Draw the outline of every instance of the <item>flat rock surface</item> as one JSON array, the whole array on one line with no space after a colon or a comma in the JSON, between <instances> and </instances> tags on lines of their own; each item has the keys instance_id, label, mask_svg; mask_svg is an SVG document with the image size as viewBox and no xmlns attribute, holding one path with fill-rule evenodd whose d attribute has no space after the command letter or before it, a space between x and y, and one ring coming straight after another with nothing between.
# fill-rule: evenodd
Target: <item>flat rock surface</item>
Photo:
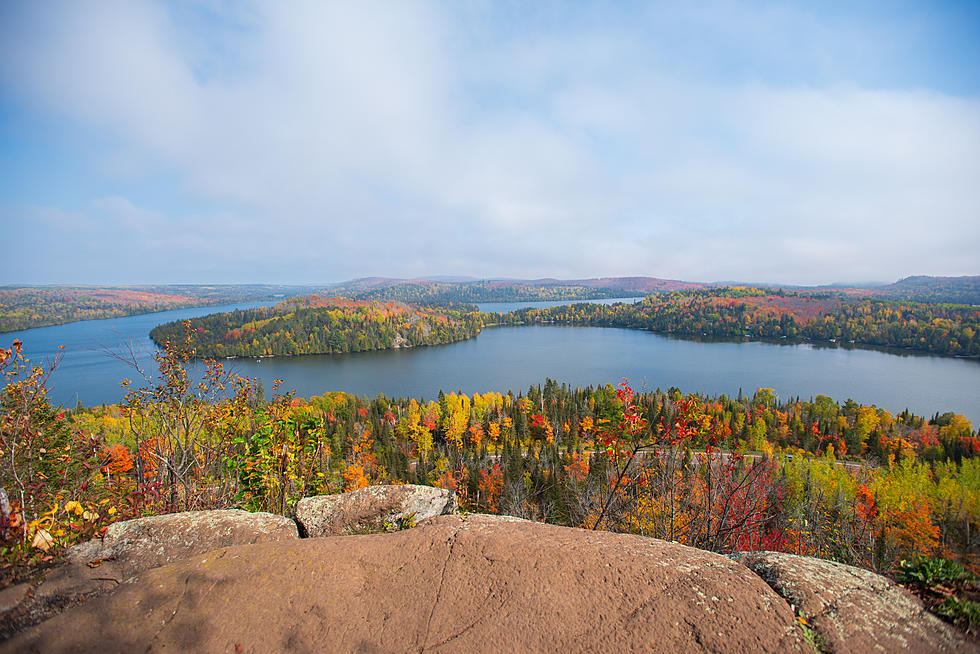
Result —
<instances>
[{"instance_id":1,"label":"flat rock surface","mask_svg":"<svg viewBox=\"0 0 980 654\"><path fill-rule=\"evenodd\" d=\"M304 498L297 503L297 520L309 537L318 537L349 534L367 531L382 531L385 523L395 524L410 517L416 523L435 516L457 513L457 506L453 492L445 489L416 485L383 485L371 486L347 493Z\"/></svg>"},{"instance_id":2,"label":"flat rock surface","mask_svg":"<svg viewBox=\"0 0 980 654\"><path fill-rule=\"evenodd\" d=\"M138 573L216 549L233 545L260 543L277 543L299 539L297 524L288 518L267 513L251 513L240 510L215 510L168 514L114 523L108 529L105 536L75 546L68 551L65 564L50 571L30 595L10 589L0 594L0 638L24 626L36 623L79 600L110 591Z\"/></svg>"},{"instance_id":3,"label":"flat rock surface","mask_svg":"<svg viewBox=\"0 0 980 654\"><path fill-rule=\"evenodd\" d=\"M493 516L439 516L416 528L388 534L320 538L224 548L145 573L108 594L79 605L0 644L1 652L271 652L275 651L372 652L780 652L809 651L788 604L754 573L729 559L676 544L641 537L560 527Z\"/></svg>"},{"instance_id":4,"label":"flat rock surface","mask_svg":"<svg viewBox=\"0 0 980 654\"><path fill-rule=\"evenodd\" d=\"M796 606L819 636L821 647L829 652L977 652L978 648L953 628L928 612L918 599L888 579L869 571L838 563L812 558L773 552L741 553L733 557L764 579L777 593Z\"/></svg>"}]
</instances>

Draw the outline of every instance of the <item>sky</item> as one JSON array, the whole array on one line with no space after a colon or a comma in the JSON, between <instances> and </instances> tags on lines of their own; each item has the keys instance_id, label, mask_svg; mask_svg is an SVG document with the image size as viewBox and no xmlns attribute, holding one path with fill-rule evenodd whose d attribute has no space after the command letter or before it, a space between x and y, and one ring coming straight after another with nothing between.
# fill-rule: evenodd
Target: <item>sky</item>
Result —
<instances>
[{"instance_id":1,"label":"sky","mask_svg":"<svg viewBox=\"0 0 980 654\"><path fill-rule=\"evenodd\" d=\"M818 284L896 280L907 275L980 275L980 2L489 2L119 1L53 2L0 2L0 284L327 283L365 276L586 277L643 275L686 280Z\"/></svg>"}]
</instances>

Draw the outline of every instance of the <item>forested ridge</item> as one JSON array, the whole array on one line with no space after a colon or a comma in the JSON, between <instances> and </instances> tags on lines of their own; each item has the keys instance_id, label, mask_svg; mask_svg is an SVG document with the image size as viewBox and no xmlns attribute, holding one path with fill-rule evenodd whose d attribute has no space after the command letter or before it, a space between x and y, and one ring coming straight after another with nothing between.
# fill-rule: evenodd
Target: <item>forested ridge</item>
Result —
<instances>
[{"instance_id":1,"label":"forested ridge","mask_svg":"<svg viewBox=\"0 0 980 654\"><path fill-rule=\"evenodd\" d=\"M340 296L363 300L395 301L435 305L486 302L543 301L575 301L661 294L698 289L722 288L731 284L712 284L646 277L622 277L573 280L544 279L534 280L454 280L366 278L330 285L211 285L189 284L130 286L0 286L0 333L82 320L112 318L181 308L309 295ZM904 279L889 285L864 288L786 289L791 293L803 296L832 296L843 299L872 299L911 302L980 304L980 277L919 277ZM768 294L780 293L776 287L769 287Z\"/></svg>"},{"instance_id":2,"label":"forested ridge","mask_svg":"<svg viewBox=\"0 0 980 654\"><path fill-rule=\"evenodd\" d=\"M912 276L900 280L894 283L875 289L877 295L889 298L925 302L963 303L976 305L980 303L980 276L941 277L927 276Z\"/></svg>"},{"instance_id":3,"label":"forested ridge","mask_svg":"<svg viewBox=\"0 0 980 654\"><path fill-rule=\"evenodd\" d=\"M821 341L901 348L953 356L980 356L980 307L935 303L921 303L849 297L836 293L803 293L748 287L728 287L719 289L702 289L650 296L635 304L596 305L582 303L542 309L525 309L514 313L517 321L647 329L658 333L725 340L756 338Z\"/></svg>"},{"instance_id":4,"label":"forested ridge","mask_svg":"<svg viewBox=\"0 0 980 654\"><path fill-rule=\"evenodd\" d=\"M186 322L191 332L191 345L197 357L270 356L339 353L450 343L475 337L484 327L507 325L558 324L630 328L677 336L734 341L756 338L903 348L942 355L980 357L980 308L963 305L906 302L855 297L835 292L796 292L748 287L728 287L717 289L698 289L652 295L635 304L604 304L578 303L542 309L524 309L505 314L479 312L473 304L446 303L438 305L312 297L282 301L277 306L199 317ZM157 344L182 340L185 322L172 322L155 328L150 335Z\"/></svg>"},{"instance_id":5,"label":"forested ridge","mask_svg":"<svg viewBox=\"0 0 980 654\"><path fill-rule=\"evenodd\" d=\"M598 288L581 285L549 284L535 284L524 282L479 281L475 282L429 282L409 283L366 289L340 287L329 290L336 293L366 300L383 300L430 304L492 302L589 300L619 297L623 291L612 288Z\"/></svg>"},{"instance_id":6,"label":"forested ridge","mask_svg":"<svg viewBox=\"0 0 980 654\"><path fill-rule=\"evenodd\" d=\"M188 346L196 357L269 356L340 353L451 343L474 337L493 318L492 314L478 313L472 305L412 306L398 302L365 301L312 296L280 302L275 306L217 314L159 325L149 335L159 345L169 342L183 342L185 330L189 330Z\"/></svg>"},{"instance_id":7,"label":"forested ridge","mask_svg":"<svg viewBox=\"0 0 980 654\"><path fill-rule=\"evenodd\" d=\"M55 289L22 288L18 289L0 289L0 332L6 332L82 320L119 317L202 305L201 299L185 295L123 289L91 288Z\"/></svg>"},{"instance_id":8,"label":"forested ridge","mask_svg":"<svg viewBox=\"0 0 980 654\"><path fill-rule=\"evenodd\" d=\"M298 292L300 288L274 285L154 285L134 287L126 286L113 287L91 286L46 286L0 287L0 333L85 320L115 318L184 308L269 299L275 295L290 295Z\"/></svg>"},{"instance_id":9,"label":"forested ridge","mask_svg":"<svg viewBox=\"0 0 980 654\"><path fill-rule=\"evenodd\" d=\"M533 280L451 280L368 278L349 281L329 287L318 293L364 299L379 299L412 302L471 302L577 300L640 296L696 289L714 289L735 286L753 286L731 282L708 283L646 277L611 277L573 280L543 279ZM778 284L764 285L772 293L782 288L789 292L807 295L832 294L839 297L886 299L912 302L980 304L980 276L948 277L914 276L890 284L855 287L840 285L813 288L784 286Z\"/></svg>"}]
</instances>

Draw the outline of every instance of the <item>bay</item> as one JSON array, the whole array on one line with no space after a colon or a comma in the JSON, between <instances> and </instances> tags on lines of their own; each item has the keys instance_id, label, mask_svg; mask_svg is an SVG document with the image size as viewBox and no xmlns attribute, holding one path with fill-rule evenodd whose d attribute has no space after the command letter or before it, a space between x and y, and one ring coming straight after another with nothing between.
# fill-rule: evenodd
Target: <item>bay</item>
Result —
<instances>
[{"instance_id":1,"label":"bay","mask_svg":"<svg viewBox=\"0 0 980 654\"><path fill-rule=\"evenodd\" d=\"M840 402L849 398L897 412L907 408L924 417L949 410L966 415L976 426L980 421L980 361L857 348L825 347L809 344L697 342L628 329L538 325L485 329L477 338L450 345L376 352L225 361L226 365L241 374L262 379L267 390L275 378L283 379L285 388L305 397L338 390L371 396L435 398L440 390L448 392L525 391L530 385L543 383L547 377L576 386L616 383L626 376L638 390L677 387L682 391L735 396L740 391L750 396L758 387L772 387L781 399L827 395ZM66 406L114 403L122 397L119 381L134 377L133 369L105 353L109 350L131 352L143 366L150 367L155 347L148 337L149 329L163 322L263 304L252 303L180 310L123 318L81 322L4 334L0 342L6 346L16 337L25 342L25 352L35 363L64 354L50 382L53 400Z\"/></svg>"}]
</instances>

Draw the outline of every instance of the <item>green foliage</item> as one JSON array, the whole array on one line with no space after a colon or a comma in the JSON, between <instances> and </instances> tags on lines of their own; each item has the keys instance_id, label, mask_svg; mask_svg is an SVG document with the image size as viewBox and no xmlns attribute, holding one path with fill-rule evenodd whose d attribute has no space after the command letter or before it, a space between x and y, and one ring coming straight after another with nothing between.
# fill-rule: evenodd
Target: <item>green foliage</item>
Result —
<instances>
[{"instance_id":1,"label":"green foliage","mask_svg":"<svg viewBox=\"0 0 980 654\"><path fill-rule=\"evenodd\" d=\"M967 631L976 634L980 628L980 603L970 598L978 596L977 576L956 562L943 558L917 556L910 559L900 561L894 572L896 580L914 590L923 600L928 609Z\"/></svg>"},{"instance_id":2,"label":"green foliage","mask_svg":"<svg viewBox=\"0 0 980 654\"><path fill-rule=\"evenodd\" d=\"M910 559L900 561L895 573L896 580L903 584L915 586L924 589L939 585L950 586L976 580L976 576L955 562L944 558L931 558L923 556L918 556Z\"/></svg>"},{"instance_id":3,"label":"green foliage","mask_svg":"<svg viewBox=\"0 0 980 654\"><path fill-rule=\"evenodd\" d=\"M977 634L980 629L980 602L969 600L962 600L956 597L950 597L934 608L934 612L946 618L969 633Z\"/></svg>"}]
</instances>

